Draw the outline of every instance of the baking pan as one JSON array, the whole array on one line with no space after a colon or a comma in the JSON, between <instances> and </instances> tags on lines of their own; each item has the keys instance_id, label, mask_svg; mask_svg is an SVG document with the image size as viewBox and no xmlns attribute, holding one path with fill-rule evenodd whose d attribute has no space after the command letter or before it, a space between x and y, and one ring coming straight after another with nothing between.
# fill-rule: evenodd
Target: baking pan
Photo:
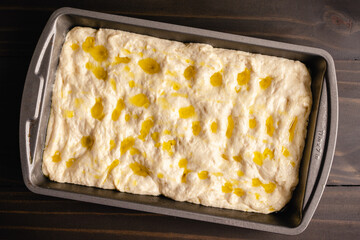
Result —
<instances>
[{"instance_id":1,"label":"baking pan","mask_svg":"<svg viewBox=\"0 0 360 240\"><path fill-rule=\"evenodd\" d=\"M319 49L236 35L163 23L69 8L61 8L53 13L45 27L34 52L27 74L22 99L20 119L20 146L22 170L24 181L29 190L35 193L113 206L168 215L272 232L295 235L300 233L306 229L315 211L325 187L332 163L335 147L338 123L338 95L334 63L332 57L325 51ZM301 61L307 66L312 78L313 107L310 116L307 137L302 162L300 168L299 183L294 192L291 200L281 211L270 214L249 213L240 211L208 207L185 202L177 202L162 196L144 196L71 184L53 182L44 176L41 169L42 157L46 134L47 125L50 113L52 88L63 42L68 31L75 26L84 26L96 28L111 28L173 40L184 42L193 42L208 43L215 47L239 50L287 58Z\"/></svg>"}]
</instances>

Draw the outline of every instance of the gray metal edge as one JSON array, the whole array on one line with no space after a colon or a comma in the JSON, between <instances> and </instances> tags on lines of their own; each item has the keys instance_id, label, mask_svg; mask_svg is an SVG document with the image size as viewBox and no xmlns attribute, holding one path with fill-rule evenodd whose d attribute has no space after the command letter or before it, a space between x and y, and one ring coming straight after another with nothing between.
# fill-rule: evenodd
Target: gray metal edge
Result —
<instances>
[{"instance_id":1,"label":"gray metal edge","mask_svg":"<svg viewBox=\"0 0 360 240\"><path fill-rule=\"evenodd\" d=\"M25 97L30 94L28 85L31 85L32 80L32 73L34 73L37 67L38 59L41 55L43 55L45 50L44 47L49 37L48 36L57 17L55 11L50 17L43 30L39 38L29 65L24 86L22 96L20 113L19 130L19 143L21 163L22 173L25 185L31 192L39 193L38 189L30 180L31 165L30 162L31 160L26 148L27 140L29 140L31 136L26 136L31 133L27 132L26 124L29 124L31 120L35 118L35 116L30 114L29 104L33 104ZM37 101L39 96L40 95L33 96L29 95L33 98L31 101Z\"/></svg>"},{"instance_id":2,"label":"gray metal edge","mask_svg":"<svg viewBox=\"0 0 360 240\"><path fill-rule=\"evenodd\" d=\"M294 51L294 49L301 49L296 51L322 56L327 61L327 77L330 103L329 140L324 159L325 159L318 183L314 188L313 193L306 208L302 221L299 226L292 228L242 221L241 223L227 220L221 217L210 216L212 218L210 221L208 215L201 215L174 209L166 209L159 207L110 199L107 199L107 205L145 211L206 221L272 232L293 235L299 234L305 230L311 219L319 202L327 181L331 167L335 150L338 126L338 93L336 80L335 65L333 59L329 53L322 49L255 38L214 31L195 28L134 18L65 7L57 10L51 15L40 37L30 64L25 84L24 91L25 93L30 71L34 70L36 61L40 54L38 54L45 43L47 36L56 21L56 19L62 15L69 14L81 15L85 17L99 18L110 21L117 21L130 24L148 26L149 24L153 28L175 31L182 33L195 32L199 35L228 40L233 41L238 41L254 45L263 46L286 50ZM29 160L26 151L25 123L29 116L24 116L24 97L22 100L20 118L20 144L21 162L24 181L27 188L34 193L43 194L42 188L31 184L29 176L30 171ZM47 189L46 195L90 202L94 203L103 204L104 198L92 196L83 196L79 194L59 191L52 189ZM316 202L312 199L320 199Z\"/></svg>"},{"instance_id":3,"label":"gray metal edge","mask_svg":"<svg viewBox=\"0 0 360 240\"><path fill-rule=\"evenodd\" d=\"M317 185L313 191L313 194L307 206L303 216L302 222L299 226L294 229L294 233L298 234L302 232L306 229L310 222L321 199L321 197L325 189L326 185L330 172L335 152L338 131L339 111L338 91L336 74L334 61L331 55L327 51L320 49L316 49L317 54L321 56L326 60L327 64L327 72L325 77L329 84L327 84L328 89L328 93L330 104L329 114L330 116L328 131L329 138L327 146L324 157L324 162L322 170ZM318 201L312 200L314 199L318 199Z\"/></svg>"}]
</instances>

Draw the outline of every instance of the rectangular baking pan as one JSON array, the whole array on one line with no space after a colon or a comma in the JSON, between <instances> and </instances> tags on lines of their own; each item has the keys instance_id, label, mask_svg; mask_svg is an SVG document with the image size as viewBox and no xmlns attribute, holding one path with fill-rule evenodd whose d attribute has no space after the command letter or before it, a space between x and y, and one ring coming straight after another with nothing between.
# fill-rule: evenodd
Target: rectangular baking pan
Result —
<instances>
[{"instance_id":1,"label":"rectangular baking pan","mask_svg":"<svg viewBox=\"0 0 360 240\"><path fill-rule=\"evenodd\" d=\"M301 46L206 30L101 13L69 8L61 8L53 13L44 29L34 52L28 71L23 92L20 117L20 146L22 170L24 181L29 190L35 193L137 210L187 218L246 228L293 235L298 234L306 229L315 211L325 187L332 163L336 141L338 121L338 95L334 63L332 57L326 52L320 49ZM184 42L193 42L208 43L215 47L239 50L287 58L303 62L308 68L312 78L313 107L310 116L305 148L300 170L299 183L294 192L292 199L283 210L268 215L208 207L184 202L177 202L164 197L144 196L71 184L52 182L43 175L41 167L43 150L45 143L46 130L50 112L52 90L62 45L68 31L75 26L84 26L96 28L111 28L173 40Z\"/></svg>"}]
</instances>

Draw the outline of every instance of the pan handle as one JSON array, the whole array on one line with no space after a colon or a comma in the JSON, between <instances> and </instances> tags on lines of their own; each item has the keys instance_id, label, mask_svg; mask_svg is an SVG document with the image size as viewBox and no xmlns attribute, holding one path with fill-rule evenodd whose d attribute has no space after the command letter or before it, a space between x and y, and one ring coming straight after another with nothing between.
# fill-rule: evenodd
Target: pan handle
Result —
<instances>
[{"instance_id":1,"label":"pan handle","mask_svg":"<svg viewBox=\"0 0 360 240\"><path fill-rule=\"evenodd\" d=\"M41 118L39 118L43 103L43 99L46 86L46 80L49 76L50 63L55 32L50 24L48 24L40 37L30 63L23 91L20 114L20 120L19 133L21 162L24 180L29 178L34 162L36 149L38 148L38 135Z\"/></svg>"}]
</instances>

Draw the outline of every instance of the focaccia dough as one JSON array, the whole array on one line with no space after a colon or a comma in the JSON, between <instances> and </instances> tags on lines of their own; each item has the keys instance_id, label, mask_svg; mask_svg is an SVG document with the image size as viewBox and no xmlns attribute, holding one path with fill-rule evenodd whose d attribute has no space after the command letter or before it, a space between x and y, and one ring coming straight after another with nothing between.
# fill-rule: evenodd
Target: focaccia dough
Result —
<instances>
[{"instance_id":1,"label":"focaccia dough","mask_svg":"<svg viewBox=\"0 0 360 240\"><path fill-rule=\"evenodd\" d=\"M186 44L117 30L76 27L68 33L61 54L53 90L51 113L47 131L46 146L43 153L43 173L54 181L78 184L138 194L163 195L173 199L216 207L266 213L280 210L290 199L298 180L298 172L304 146L308 118L312 102L310 76L304 64L288 59L217 48L204 44Z\"/></svg>"}]
</instances>

